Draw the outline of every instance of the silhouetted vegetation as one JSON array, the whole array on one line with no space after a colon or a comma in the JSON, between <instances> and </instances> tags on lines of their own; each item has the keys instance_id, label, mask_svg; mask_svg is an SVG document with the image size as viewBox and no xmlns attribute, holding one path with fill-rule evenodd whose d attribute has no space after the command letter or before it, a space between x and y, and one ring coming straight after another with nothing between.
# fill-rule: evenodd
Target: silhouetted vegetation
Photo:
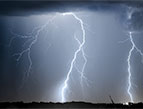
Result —
<instances>
[{"instance_id":1,"label":"silhouetted vegetation","mask_svg":"<svg viewBox=\"0 0 143 109\"><path fill-rule=\"evenodd\" d=\"M104 108L102 109L107 108L143 108L143 103L135 103L137 104L132 103L128 103L128 105L122 104L119 103L119 104L112 103L110 104L101 103L97 104L82 102L72 102L60 103L56 103L48 102L50 103L44 102L33 102L29 103L17 102L1 102L0 104L0 108L2 109L17 108L15 109L22 108Z\"/></svg>"}]
</instances>

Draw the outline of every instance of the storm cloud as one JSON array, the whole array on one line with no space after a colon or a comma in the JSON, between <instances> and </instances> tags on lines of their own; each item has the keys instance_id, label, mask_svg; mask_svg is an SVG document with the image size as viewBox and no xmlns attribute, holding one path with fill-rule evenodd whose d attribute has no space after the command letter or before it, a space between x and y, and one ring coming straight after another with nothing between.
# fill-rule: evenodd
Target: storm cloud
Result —
<instances>
[{"instance_id":1,"label":"storm cloud","mask_svg":"<svg viewBox=\"0 0 143 109\"><path fill-rule=\"evenodd\" d=\"M1 1L0 6L0 15L13 16L23 16L28 15L39 14L49 12L59 12L76 11L88 10L93 11L97 10L100 11L113 11L121 9L119 6L123 5L135 7L142 7L143 5L143 3L135 2L131 0L127 1L124 2L120 0L120 1L109 0L99 1L90 0L74 1L75 0L69 1L55 0L53 1Z\"/></svg>"}]
</instances>

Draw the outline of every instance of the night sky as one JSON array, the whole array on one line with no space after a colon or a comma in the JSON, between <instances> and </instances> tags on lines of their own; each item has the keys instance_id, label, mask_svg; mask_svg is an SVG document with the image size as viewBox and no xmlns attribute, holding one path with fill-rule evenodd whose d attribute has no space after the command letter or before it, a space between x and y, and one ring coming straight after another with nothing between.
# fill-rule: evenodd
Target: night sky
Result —
<instances>
[{"instance_id":1,"label":"night sky","mask_svg":"<svg viewBox=\"0 0 143 109\"><path fill-rule=\"evenodd\" d=\"M99 103L109 103L110 102L109 94L113 98L115 102L127 102L131 100L127 91L128 87L128 66L127 59L132 45L129 36L129 32L133 32L133 40L136 46L143 52L143 2L127 1L126 2L120 1L117 2L113 1L89 1L85 0L81 1L65 1L59 0L57 1L0 1L0 101L20 101L29 102L34 101L57 102L61 102L61 88L63 87L63 83L69 70L73 56L79 45L73 36L78 36L79 40L82 41L82 31L79 23L72 15L63 16L62 13L72 12L83 21L86 37L86 41L83 47L87 61L84 71L86 78L83 82L83 90L81 90L80 77L78 70L81 70L84 62L81 52L77 55L76 65L74 66L68 82L68 89L65 94L66 96L66 101L81 101ZM131 70L131 81L132 85L130 91L132 94L134 102L143 102L143 57L134 49L130 60ZM27 49L34 41L36 41L30 48L30 60L28 52L24 52L20 58L17 54ZM35 37L39 30L39 28L48 23L39 33L36 39ZM30 72L28 71L30 64L31 66Z\"/></svg>"}]
</instances>

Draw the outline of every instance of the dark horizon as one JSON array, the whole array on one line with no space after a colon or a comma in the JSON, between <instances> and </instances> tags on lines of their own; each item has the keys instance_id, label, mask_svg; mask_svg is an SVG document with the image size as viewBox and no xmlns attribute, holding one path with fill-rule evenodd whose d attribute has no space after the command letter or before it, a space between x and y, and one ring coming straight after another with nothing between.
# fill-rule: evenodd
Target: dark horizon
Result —
<instances>
[{"instance_id":1,"label":"dark horizon","mask_svg":"<svg viewBox=\"0 0 143 109\"><path fill-rule=\"evenodd\" d=\"M21 102L17 102L9 103L11 102L6 102L4 103L0 103L0 108L4 108L2 109L9 108L19 108L17 109L22 108L104 108L102 109L107 108L130 108L128 109L135 108L141 108L143 107L143 103L133 103L123 104L119 103L115 104L111 103L97 103L97 104L82 102L73 102L59 103L55 103L49 102L51 103L39 102L40 103L36 102L26 103Z\"/></svg>"}]
</instances>

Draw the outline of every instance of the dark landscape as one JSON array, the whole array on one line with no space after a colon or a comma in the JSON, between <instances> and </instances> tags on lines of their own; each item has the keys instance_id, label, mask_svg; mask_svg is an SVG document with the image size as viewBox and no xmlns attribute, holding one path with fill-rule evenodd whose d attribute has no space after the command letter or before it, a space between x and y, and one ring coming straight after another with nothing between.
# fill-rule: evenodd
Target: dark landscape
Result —
<instances>
[{"instance_id":1,"label":"dark landscape","mask_svg":"<svg viewBox=\"0 0 143 109\"><path fill-rule=\"evenodd\" d=\"M133 108L131 109L139 108L143 108L143 103L139 102L141 103L128 103L128 106L127 104L123 104L119 103L120 104L111 103L107 104L103 103L98 103L96 104L84 102L71 102L61 103L43 102L32 102L28 103L20 102L1 102L0 104L0 108L3 109L7 109L11 108L15 109L24 108L40 108L38 109L45 108L103 108L101 109L108 108Z\"/></svg>"}]
</instances>

